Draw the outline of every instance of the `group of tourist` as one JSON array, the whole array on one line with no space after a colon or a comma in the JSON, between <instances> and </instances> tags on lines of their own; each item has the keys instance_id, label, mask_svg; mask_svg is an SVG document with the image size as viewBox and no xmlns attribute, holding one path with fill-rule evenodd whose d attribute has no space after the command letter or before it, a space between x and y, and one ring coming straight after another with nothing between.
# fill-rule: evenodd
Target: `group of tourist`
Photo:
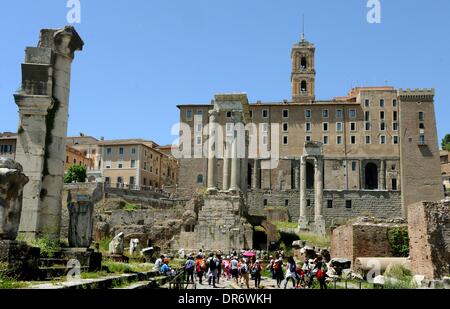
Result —
<instances>
[{"instance_id":1,"label":"group of tourist","mask_svg":"<svg viewBox=\"0 0 450 309\"><path fill-rule=\"evenodd\" d=\"M286 263L283 262L283 257L280 255L275 258L270 255L270 261L267 269L272 273L272 278L276 280L278 288L280 288L284 280L284 288L286 289L291 280L294 288L306 288L308 289L312 287L315 277L318 281L321 289L327 289L326 281L328 268L321 255L317 256L317 258L312 261L305 259L302 265L297 265L297 264L292 256L288 257Z\"/></svg>"},{"instance_id":2,"label":"group of tourist","mask_svg":"<svg viewBox=\"0 0 450 309\"><path fill-rule=\"evenodd\" d=\"M327 289L326 281L328 268L321 255L317 256L314 260L305 259L301 265L297 264L292 256L285 259L280 251L274 257L270 256L268 265L264 268L263 263L254 256L251 257L237 256L236 251L234 255L230 255L223 258L221 253L211 254L207 256L200 250L195 258L191 254L187 259L184 264L185 279L188 284L197 282L202 285L205 279L210 287L216 288L222 278L224 280L234 280L237 285L250 289L250 280L254 281L253 287L257 289L261 288L262 269L269 269L272 279L276 280L277 287L286 289L291 281L292 287L298 289L303 288L308 289L312 287L315 279L317 279L321 289ZM176 271L170 267L170 261L162 255L155 261L155 269L165 276L176 276Z\"/></svg>"}]
</instances>

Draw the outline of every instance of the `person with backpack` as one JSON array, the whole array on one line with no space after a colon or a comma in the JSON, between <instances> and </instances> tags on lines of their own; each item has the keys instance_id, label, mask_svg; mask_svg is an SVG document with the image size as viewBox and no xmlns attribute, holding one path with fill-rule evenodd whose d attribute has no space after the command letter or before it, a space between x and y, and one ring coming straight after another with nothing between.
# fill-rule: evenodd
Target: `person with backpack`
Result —
<instances>
[{"instance_id":1,"label":"person with backpack","mask_svg":"<svg viewBox=\"0 0 450 309\"><path fill-rule=\"evenodd\" d=\"M323 260L322 256L318 256L317 259L316 266L318 270L316 274L316 278L317 278L320 285L320 289L327 289L326 280L327 275L326 274L328 270L328 268L326 264Z\"/></svg>"},{"instance_id":2,"label":"person with backpack","mask_svg":"<svg viewBox=\"0 0 450 309\"><path fill-rule=\"evenodd\" d=\"M259 289L261 281L261 274L262 268L259 260L256 260L254 264L252 265L251 272L253 279L254 277L255 284L255 288L258 289Z\"/></svg>"},{"instance_id":3,"label":"person with backpack","mask_svg":"<svg viewBox=\"0 0 450 309\"><path fill-rule=\"evenodd\" d=\"M247 261L244 259L242 259L242 261L240 269L240 274L248 290L249 288L250 290L249 281L249 269Z\"/></svg>"},{"instance_id":4,"label":"person with backpack","mask_svg":"<svg viewBox=\"0 0 450 309\"><path fill-rule=\"evenodd\" d=\"M275 279L276 277L277 287L280 288L281 286L281 282L282 282L284 278L283 267L283 262L281 257L279 257L278 260L275 261L274 265Z\"/></svg>"},{"instance_id":5,"label":"person with backpack","mask_svg":"<svg viewBox=\"0 0 450 309\"><path fill-rule=\"evenodd\" d=\"M296 269L297 269L295 261L293 257L291 255L288 259L288 261L286 269L286 277L285 282L284 289L286 289L289 281L291 278L293 283L293 288L295 288L296 284Z\"/></svg>"},{"instance_id":6,"label":"person with backpack","mask_svg":"<svg viewBox=\"0 0 450 309\"><path fill-rule=\"evenodd\" d=\"M236 257L237 256L233 256L232 260L231 261L231 274L233 279L235 279L237 285L239 282L239 263Z\"/></svg>"},{"instance_id":7,"label":"person with backpack","mask_svg":"<svg viewBox=\"0 0 450 309\"><path fill-rule=\"evenodd\" d=\"M218 261L216 257L215 258L213 254L210 254L210 255L207 262L207 268L208 272L207 273L208 279L208 283L211 287L211 283L214 288L218 288L216 286L216 281L218 269Z\"/></svg>"},{"instance_id":8,"label":"person with backpack","mask_svg":"<svg viewBox=\"0 0 450 309\"><path fill-rule=\"evenodd\" d=\"M188 284L191 281L189 280L190 278L193 284L194 282L194 273L195 263L192 256L189 256L188 260L186 262L184 267L187 280L186 280Z\"/></svg>"},{"instance_id":9,"label":"person with backpack","mask_svg":"<svg viewBox=\"0 0 450 309\"><path fill-rule=\"evenodd\" d=\"M275 261L273 257L274 256L271 256L269 257L270 261L268 265L267 264L267 269L269 270L271 274L271 278L274 279L275 279L275 274L274 267Z\"/></svg>"},{"instance_id":10,"label":"person with backpack","mask_svg":"<svg viewBox=\"0 0 450 309\"><path fill-rule=\"evenodd\" d=\"M206 269L206 265L204 260L202 256L200 255L196 257L198 258L197 259L195 263L195 268L197 276L199 280L199 284L202 285L203 275Z\"/></svg>"}]
</instances>

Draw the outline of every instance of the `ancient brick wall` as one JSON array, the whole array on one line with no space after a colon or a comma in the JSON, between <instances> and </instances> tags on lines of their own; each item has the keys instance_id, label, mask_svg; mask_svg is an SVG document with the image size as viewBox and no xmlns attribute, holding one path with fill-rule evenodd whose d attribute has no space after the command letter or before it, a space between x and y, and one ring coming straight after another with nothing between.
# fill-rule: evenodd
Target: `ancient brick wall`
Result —
<instances>
[{"instance_id":1,"label":"ancient brick wall","mask_svg":"<svg viewBox=\"0 0 450 309\"><path fill-rule=\"evenodd\" d=\"M450 213L449 208L450 202L440 203L424 202L411 205L408 209L409 235L410 239L410 253L412 270L416 274L425 276L429 279L440 278L450 273Z\"/></svg>"},{"instance_id":2,"label":"ancient brick wall","mask_svg":"<svg viewBox=\"0 0 450 309\"><path fill-rule=\"evenodd\" d=\"M361 222L353 223L353 222L337 228L333 231L332 238L332 248L331 253L333 258L345 258L351 260L354 266L355 259L361 257L392 257L394 256L388 237L388 229L396 227L402 227L406 228L406 224L399 224L383 222L379 223L373 222Z\"/></svg>"}]
</instances>

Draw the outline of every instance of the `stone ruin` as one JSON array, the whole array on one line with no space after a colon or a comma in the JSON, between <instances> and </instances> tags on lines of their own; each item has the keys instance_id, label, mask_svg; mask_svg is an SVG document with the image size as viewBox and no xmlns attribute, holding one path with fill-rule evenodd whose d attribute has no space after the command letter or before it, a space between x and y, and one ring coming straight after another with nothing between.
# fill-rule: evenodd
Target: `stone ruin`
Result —
<instances>
[{"instance_id":1,"label":"stone ruin","mask_svg":"<svg viewBox=\"0 0 450 309\"><path fill-rule=\"evenodd\" d=\"M38 268L38 263L40 252L38 248L29 247L25 242L17 241L18 231L22 208L23 188L28 183L29 179L23 172L21 165L10 159L0 158L0 264L3 264L0 268L0 274L10 275L22 279L26 279L31 278Z\"/></svg>"},{"instance_id":2,"label":"stone ruin","mask_svg":"<svg viewBox=\"0 0 450 309\"><path fill-rule=\"evenodd\" d=\"M84 44L79 35L72 26L67 26L62 29L45 29L41 30L38 47L26 47L25 61L22 65L22 85L18 93L14 94L15 101L19 108L20 118L16 154L16 159L23 167L24 172L30 179L24 189L23 208L19 232L28 238L33 239L41 235L47 235L54 238L59 238L61 214L61 196L63 184L69 102L71 67L75 51L82 50Z\"/></svg>"},{"instance_id":3,"label":"stone ruin","mask_svg":"<svg viewBox=\"0 0 450 309\"><path fill-rule=\"evenodd\" d=\"M442 202L424 202L410 205L408 211L410 246L411 267L414 274L421 275L430 280L435 279L440 279L446 276L450 276L450 201Z\"/></svg>"}]
</instances>

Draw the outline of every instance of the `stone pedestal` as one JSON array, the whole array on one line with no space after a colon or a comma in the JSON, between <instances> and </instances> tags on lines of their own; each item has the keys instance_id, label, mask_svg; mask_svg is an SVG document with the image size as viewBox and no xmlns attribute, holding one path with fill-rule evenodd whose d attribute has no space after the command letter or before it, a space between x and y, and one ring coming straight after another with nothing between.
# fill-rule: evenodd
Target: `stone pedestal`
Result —
<instances>
[{"instance_id":1,"label":"stone pedestal","mask_svg":"<svg viewBox=\"0 0 450 309\"><path fill-rule=\"evenodd\" d=\"M305 216L301 216L299 219L298 224L298 230L301 231L305 231L309 230L309 225L308 225L309 223L306 217Z\"/></svg>"},{"instance_id":2,"label":"stone pedestal","mask_svg":"<svg viewBox=\"0 0 450 309\"><path fill-rule=\"evenodd\" d=\"M324 236L326 235L326 224L324 219L323 216L317 216L315 217L314 228L314 233Z\"/></svg>"},{"instance_id":3,"label":"stone pedestal","mask_svg":"<svg viewBox=\"0 0 450 309\"><path fill-rule=\"evenodd\" d=\"M0 240L0 274L3 274L9 277L15 278L19 280L32 280L39 277L39 265L40 249L28 246L25 242L21 242L12 240Z\"/></svg>"},{"instance_id":4,"label":"stone pedestal","mask_svg":"<svg viewBox=\"0 0 450 309\"><path fill-rule=\"evenodd\" d=\"M70 193L68 197L69 201L68 203L69 217L70 215L69 224L69 228L68 239L70 247L79 248L89 248L92 242L93 226L94 206L91 200L90 196L77 194L74 198Z\"/></svg>"}]
</instances>

